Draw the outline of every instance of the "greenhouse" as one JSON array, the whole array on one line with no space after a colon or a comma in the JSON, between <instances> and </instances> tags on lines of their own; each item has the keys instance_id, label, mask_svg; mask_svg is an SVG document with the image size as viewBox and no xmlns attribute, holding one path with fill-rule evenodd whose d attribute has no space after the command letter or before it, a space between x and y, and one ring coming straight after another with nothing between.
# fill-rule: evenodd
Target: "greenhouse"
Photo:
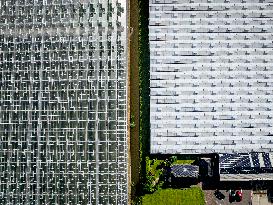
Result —
<instances>
[{"instance_id":1,"label":"greenhouse","mask_svg":"<svg viewBox=\"0 0 273 205\"><path fill-rule=\"evenodd\" d=\"M119 0L92 1L78 0L0 0L0 143L0 204L91 204L127 204L128 197L127 172L127 41L127 6L125 1Z\"/></svg>"},{"instance_id":2,"label":"greenhouse","mask_svg":"<svg viewBox=\"0 0 273 205\"><path fill-rule=\"evenodd\" d=\"M273 38L273 6L272 1L266 0L261 1L257 0L150 0L149 38L150 42L150 84L151 88L150 97L151 153L177 154L231 153L268 152L273 152L272 130L273 122L273 74L272 70L273 60L272 42Z\"/></svg>"}]
</instances>

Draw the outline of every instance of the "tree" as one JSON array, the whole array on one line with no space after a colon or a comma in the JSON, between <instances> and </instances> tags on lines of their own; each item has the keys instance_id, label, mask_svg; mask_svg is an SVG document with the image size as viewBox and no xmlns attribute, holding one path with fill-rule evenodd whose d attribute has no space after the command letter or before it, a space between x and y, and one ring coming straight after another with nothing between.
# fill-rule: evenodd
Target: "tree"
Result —
<instances>
[{"instance_id":1,"label":"tree","mask_svg":"<svg viewBox=\"0 0 273 205\"><path fill-rule=\"evenodd\" d=\"M172 164L176 162L177 160L177 156L171 156L169 160Z\"/></svg>"}]
</instances>

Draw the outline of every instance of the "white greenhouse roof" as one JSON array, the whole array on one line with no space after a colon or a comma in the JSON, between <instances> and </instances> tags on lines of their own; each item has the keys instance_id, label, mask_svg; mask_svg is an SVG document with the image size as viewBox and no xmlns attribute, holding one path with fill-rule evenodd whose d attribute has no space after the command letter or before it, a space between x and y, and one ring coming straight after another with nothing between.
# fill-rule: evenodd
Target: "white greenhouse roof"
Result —
<instances>
[{"instance_id":1,"label":"white greenhouse roof","mask_svg":"<svg viewBox=\"0 0 273 205\"><path fill-rule=\"evenodd\" d=\"M150 85L151 89L150 98L151 153L181 154L200 153L236 153L259 152L273 152L273 146L273 65L273 1L244 0L150 0L149 38L150 42Z\"/></svg>"}]
</instances>

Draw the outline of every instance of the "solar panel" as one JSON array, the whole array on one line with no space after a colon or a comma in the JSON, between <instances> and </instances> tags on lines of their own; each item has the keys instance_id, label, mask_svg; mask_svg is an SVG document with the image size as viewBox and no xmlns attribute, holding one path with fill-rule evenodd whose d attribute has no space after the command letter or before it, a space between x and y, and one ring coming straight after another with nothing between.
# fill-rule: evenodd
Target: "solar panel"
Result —
<instances>
[{"instance_id":1,"label":"solar panel","mask_svg":"<svg viewBox=\"0 0 273 205\"><path fill-rule=\"evenodd\" d=\"M199 172L199 170L198 166L188 165L173 165L171 168L171 173L176 177L197 177Z\"/></svg>"},{"instance_id":2,"label":"solar panel","mask_svg":"<svg viewBox=\"0 0 273 205\"><path fill-rule=\"evenodd\" d=\"M272 165L269 157L269 153L262 153L265 167L272 167Z\"/></svg>"},{"instance_id":3,"label":"solar panel","mask_svg":"<svg viewBox=\"0 0 273 205\"><path fill-rule=\"evenodd\" d=\"M239 161L236 163L236 167L243 167L241 168L247 167L251 167L250 159L249 156L246 156L244 157Z\"/></svg>"},{"instance_id":4,"label":"solar panel","mask_svg":"<svg viewBox=\"0 0 273 205\"><path fill-rule=\"evenodd\" d=\"M258 153L251 153L251 155L254 167L260 167L260 165L258 157Z\"/></svg>"}]
</instances>

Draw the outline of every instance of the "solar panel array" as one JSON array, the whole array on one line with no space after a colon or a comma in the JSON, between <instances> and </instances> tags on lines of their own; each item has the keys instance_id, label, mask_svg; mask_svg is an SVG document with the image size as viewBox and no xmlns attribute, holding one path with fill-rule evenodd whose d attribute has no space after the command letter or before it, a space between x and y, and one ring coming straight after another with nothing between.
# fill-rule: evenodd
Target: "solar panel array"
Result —
<instances>
[{"instance_id":1,"label":"solar panel array","mask_svg":"<svg viewBox=\"0 0 273 205\"><path fill-rule=\"evenodd\" d=\"M173 165L171 168L171 173L172 173L174 177L184 177L197 178L199 174L199 168L198 166L190 165Z\"/></svg>"},{"instance_id":2,"label":"solar panel array","mask_svg":"<svg viewBox=\"0 0 273 205\"><path fill-rule=\"evenodd\" d=\"M150 0L150 15L149 28L150 50L150 82L151 92L150 97L151 153L232 153L255 152L273 152L273 109L273 16L273 1L267 0Z\"/></svg>"},{"instance_id":3,"label":"solar panel array","mask_svg":"<svg viewBox=\"0 0 273 205\"><path fill-rule=\"evenodd\" d=\"M116 0L1 0L0 5L0 204L6 205L10 204L61 204L128 204L127 165L127 35L127 8L126 1Z\"/></svg>"},{"instance_id":4,"label":"solar panel array","mask_svg":"<svg viewBox=\"0 0 273 205\"><path fill-rule=\"evenodd\" d=\"M219 157L219 162L220 174L250 174L273 173L273 153L251 153L247 154L245 153L237 153L235 154L220 154Z\"/></svg>"}]
</instances>

